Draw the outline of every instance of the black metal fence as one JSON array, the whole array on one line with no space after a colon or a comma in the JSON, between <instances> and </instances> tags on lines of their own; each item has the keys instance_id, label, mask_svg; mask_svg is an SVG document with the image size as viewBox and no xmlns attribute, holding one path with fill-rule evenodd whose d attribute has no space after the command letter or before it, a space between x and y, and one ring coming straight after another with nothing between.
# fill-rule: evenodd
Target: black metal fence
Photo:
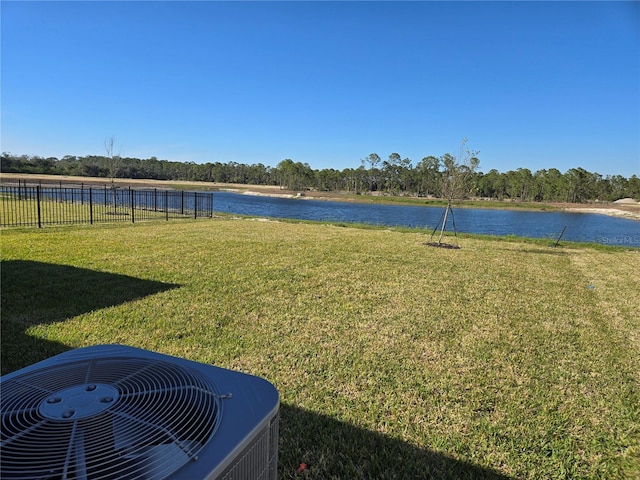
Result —
<instances>
[{"instance_id":1,"label":"black metal fence","mask_svg":"<svg viewBox=\"0 0 640 480\"><path fill-rule=\"evenodd\" d=\"M88 223L136 222L150 220L165 220L181 218L211 218L213 214L213 193L207 192L120 188L105 185L104 187L53 187L38 185L12 185L2 184L0 188L0 227L25 226L37 226Z\"/></svg>"}]
</instances>

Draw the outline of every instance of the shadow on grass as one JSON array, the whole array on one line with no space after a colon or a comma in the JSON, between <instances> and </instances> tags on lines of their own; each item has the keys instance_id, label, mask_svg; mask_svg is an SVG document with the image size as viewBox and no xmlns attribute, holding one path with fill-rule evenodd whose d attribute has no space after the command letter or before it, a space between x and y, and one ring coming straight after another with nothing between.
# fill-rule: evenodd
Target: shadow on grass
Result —
<instances>
[{"instance_id":1,"label":"shadow on grass","mask_svg":"<svg viewBox=\"0 0 640 480\"><path fill-rule=\"evenodd\" d=\"M128 276L63 265L21 260L2 261L0 267L1 289L1 370L3 375L70 349L66 345L29 335L26 331L30 326L61 322L78 315L95 310L117 305L177 287L177 285L141 279Z\"/></svg>"},{"instance_id":2,"label":"shadow on grass","mask_svg":"<svg viewBox=\"0 0 640 480\"><path fill-rule=\"evenodd\" d=\"M455 479L477 479L506 480L510 478L496 471L454 459L445 455L411 445L403 441L345 423L324 415L312 412L287 404L280 405L279 479Z\"/></svg>"},{"instance_id":3,"label":"shadow on grass","mask_svg":"<svg viewBox=\"0 0 640 480\"><path fill-rule=\"evenodd\" d=\"M280 408L279 479L477 479L506 480L510 478L495 471L412 445L403 441L358 427L324 415L283 403ZM120 304L177 287L176 285L69 266L29 261L5 261L0 266L2 287L1 294L2 319L1 346L2 374L6 374L68 350L70 346L29 335L26 330L31 326L59 322L87 312ZM303 462L307 467L299 469Z\"/></svg>"}]
</instances>

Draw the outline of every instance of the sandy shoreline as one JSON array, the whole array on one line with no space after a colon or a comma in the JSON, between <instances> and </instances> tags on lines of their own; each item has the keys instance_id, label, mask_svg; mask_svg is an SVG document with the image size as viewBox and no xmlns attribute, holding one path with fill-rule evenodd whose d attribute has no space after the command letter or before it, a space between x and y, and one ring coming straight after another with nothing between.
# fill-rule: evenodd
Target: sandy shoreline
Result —
<instances>
[{"instance_id":1,"label":"sandy shoreline","mask_svg":"<svg viewBox=\"0 0 640 480\"><path fill-rule=\"evenodd\" d=\"M278 186L250 185L192 181L169 181L145 179L113 179L114 183L121 186L180 189L180 186L201 187L207 190L211 189L249 195L285 198L344 201L367 201L368 196L356 199L353 195L337 192L298 192L284 189ZM561 211L581 213L593 213L630 219L640 221L640 203L567 204L557 203L550 203L549 205ZM53 185L61 183L74 184L98 184L102 185L111 183L111 179L103 178L51 175L1 173L0 178L2 182L24 180L35 183L40 182ZM499 208L510 208L507 206Z\"/></svg>"},{"instance_id":2,"label":"sandy shoreline","mask_svg":"<svg viewBox=\"0 0 640 480\"><path fill-rule=\"evenodd\" d=\"M563 210L568 212L587 213L593 213L625 218L627 218L640 221L640 207L635 207L635 210L630 208L620 209L622 208L593 208L586 207L582 208L566 208Z\"/></svg>"}]
</instances>

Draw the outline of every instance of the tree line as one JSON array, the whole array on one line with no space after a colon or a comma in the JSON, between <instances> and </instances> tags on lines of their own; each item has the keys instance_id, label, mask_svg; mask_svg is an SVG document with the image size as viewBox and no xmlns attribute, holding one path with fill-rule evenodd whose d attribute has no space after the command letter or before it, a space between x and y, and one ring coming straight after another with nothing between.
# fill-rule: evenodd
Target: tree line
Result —
<instances>
[{"instance_id":1,"label":"tree line","mask_svg":"<svg viewBox=\"0 0 640 480\"><path fill-rule=\"evenodd\" d=\"M0 171L8 173L31 173L116 178L196 181L278 186L292 190L344 191L359 194L374 192L380 194L431 197L445 197L447 166L457 159L451 155L428 156L415 163L393 152L384 160L375 152L360 160L358 168L313 170L308 164L286 159L273 168L260 163L248 165L234 162L197 163L159 160L155 157L147 159L113 156L66 156L62 158L5 154L1 156ZM532 172L525 167L503 172L493 169L485 173L474 169L465 180L469 186L467 195L471 197L529 202L575 202L612 201L628 197L640 199L640 179L635 175L628 179L620 175L605 176L579 168L573 168L563 173L554 168ZM474 156L471 160L478 167L480 161Z\"/></svg>"}]
</instances>

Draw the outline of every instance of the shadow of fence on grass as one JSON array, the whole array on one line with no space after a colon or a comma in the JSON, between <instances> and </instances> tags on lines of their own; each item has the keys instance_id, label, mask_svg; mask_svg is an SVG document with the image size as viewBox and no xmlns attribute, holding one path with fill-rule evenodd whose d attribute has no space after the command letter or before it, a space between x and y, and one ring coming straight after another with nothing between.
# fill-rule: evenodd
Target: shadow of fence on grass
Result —
<instances>
[{"instance_id":1,"label":"shadow of fence on grass","mask_svg":"<svg viewBox=\"0 0 640 480\"><path fill-rule=\"evenodd\" d=\"M280 408L279 479L407 479L506 480L510 478L496 471L409 444L401 440L355 426L330 417L283 403Z\"/></svg>"},{"instance_id":2,"label":"shadow of fence on grass","mask_svg":"<svg viewBox=\"0 0 640 480\"><path fill-rule=\"evenodd\" d=\"M177 285L143 279L71 266L24 260L1 261L0 268L1 294L1 369L3 375L65 351L70 348L61 343L31 336L26 333L30 326L64 321L75 316L95 310L117 305L177 287Z\"/></svg>"}]
</instances>

